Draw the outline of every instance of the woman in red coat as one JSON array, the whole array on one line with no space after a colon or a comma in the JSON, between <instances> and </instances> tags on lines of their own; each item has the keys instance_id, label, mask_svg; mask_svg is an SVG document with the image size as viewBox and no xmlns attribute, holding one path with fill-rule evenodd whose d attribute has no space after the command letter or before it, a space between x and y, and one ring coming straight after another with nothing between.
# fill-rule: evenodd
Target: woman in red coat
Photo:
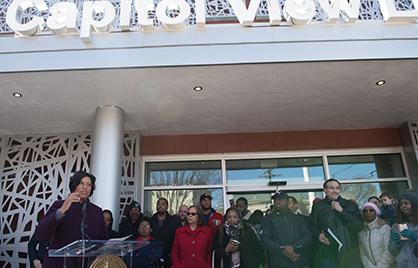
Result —
<instances>
[{"instance_id":1,"label":"woman in red coat","mask_svg":"<svg viewBox=\"0 0 418 268\"><path fill-rule=\"evenodd\" d=\"M186 225L176 230L175 237L171 253L172 261L172 268L193 268L197 267L202 268L211 268L212 235L212 231L208 227L201 225L201 215L199 209L195 206L191 206L188 210L187 217L187 221Z\"/></svg>"}]
</instances>

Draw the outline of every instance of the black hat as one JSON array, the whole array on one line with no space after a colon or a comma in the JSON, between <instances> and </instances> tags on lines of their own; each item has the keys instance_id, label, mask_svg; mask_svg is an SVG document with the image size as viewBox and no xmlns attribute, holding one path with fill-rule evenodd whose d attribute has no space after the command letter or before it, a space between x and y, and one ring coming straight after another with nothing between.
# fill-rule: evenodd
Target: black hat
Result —
<instances>
[{"instance_id":1,"label":"black hat","mask_svg":"<svg viewBox=\"0 0 418 268\"><path fill-rule=\"evenodd\" d=\"M414 192L406 192L402 194L399 199L402 199L410 201L412 205L417 206L418 206L418 194Z\"/></svg>"},{"instance_id":2,"label":"black hat","mask_svg":"<svg viewBox=\"0 0 418 268\"><path fill-rule=\"evenodd\" d=\"M200 201L201 201L206 198L210 198L208 199L212 200L212 197L207 193L205 193L200 196Z\"/></svg>"},{"instance_id":3,"label":"black hat","mask_svg":"<svg viewBox=\"0 0 418 268\"><path fill-rule=\"evenodd\" d=\"M129 205L128 207L129 209L130 210L134 208L136 208L140 210L141 210L141 208L140 204L136 201L132 201Z\"/></svg>"},{"instance_id":4,"label":"black hat","mask_svg":"<svg viewBox=\"0 0 418 268\"><path fill-rule=\"evenodd\" d=\"M82 178L85 177L89 177L91 181L92 185L92 189L90 193L90 197L92 195L95 188L95 185L96 177L93 175L84 171L77 171L70 179L69 186L71 194L72 193L74 192L76 188L80 183Z\"/></svg>"},{"instance_id":5,"label":"black hat","mask_svg":"<svg viewBox=\"0 0 418 268\"><path fill-rule=\"evenodd\" d=\"M287 193L285 191L281 190L277 192L273 195L272 196L271 198L272 200L277 199L288 199L289 197Z\"/></svg>"}]
</instances>

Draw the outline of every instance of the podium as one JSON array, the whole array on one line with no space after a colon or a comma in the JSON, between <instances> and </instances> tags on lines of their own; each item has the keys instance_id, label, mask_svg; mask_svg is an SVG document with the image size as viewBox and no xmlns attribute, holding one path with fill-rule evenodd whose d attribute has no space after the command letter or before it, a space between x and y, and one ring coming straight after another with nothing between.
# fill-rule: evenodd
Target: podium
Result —
<instances>
[{"instance_id":1,"label":"podium","mask_svg":"<svg viewBox=\"0 0 418 268\"><path fill-rule=\"evenodd\" d=\"M103 266L97 265L95 267L132 267L132 260L133 252L149 244L148 240L140 242L136 241L123 241L116 239L110 240L77 240L59 249L52 249L48 252L50 257L60 257L64 258L64 268L67 268L72 258L79 258L83 266L88 259L96 259L90 268L100 259L100 256L107 257L98 262L103 264ZM123 264L123 260L114 256L119 256L126 260L129 266L120 266ZM107 263L106 265L106 259L115 265L111 266ZM118 266L118 261L121 265Z\"/></svg>"}]
</instances>

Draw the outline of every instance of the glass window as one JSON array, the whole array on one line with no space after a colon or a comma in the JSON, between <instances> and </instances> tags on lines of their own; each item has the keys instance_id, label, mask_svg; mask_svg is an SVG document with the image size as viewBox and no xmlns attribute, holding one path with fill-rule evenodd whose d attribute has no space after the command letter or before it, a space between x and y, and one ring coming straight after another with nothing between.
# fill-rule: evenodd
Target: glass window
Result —
<instances>
[{"instance_id":1,"label":"glass window","mask_svg":"<svg viewBox=\"0 0 418 268\"><path fill-rule=\"evenodd\" d=\"M324 180L324 171L321 157L308 157L304 158L294 158L272 159L237 160L232 160L226 161L227 175L227 181L228 185L240 185L244 184L261 185L266 185L272 181L304 182L316 181L320 181Z\"/></svg>"},{"instance_id":2,"label":"glass window","mask_svg":"<svg viewBox=\"0 0 418 268\"><path fill-rule=\"evenodd\" d=\"M369 197L374 196L379 196L383 192L388 192L392 193L396 197L397 197L410 187L408 187L408 184L406 181L394 182L369 183L347 184L341 184L341 196L346 199L350 199L356 201L360 208L367 201Z\"/></svg>"},{"instance_id":3,"label":"glass window","mask_svg":"<svg viewBox=\"0 0 418 268\"><path fill-rule=\"evenodd\" d=\"M160 162L146 163L146 173L145 186L157 186L180 185L214 185L221 184L221 161L191 161L189 162Z\"/></svg>"},{"instance_id":4,"label":"glass window","mask_svg":"<svg viewBox=\"0 0 418 268\"><path fill-rule=\"evenodd\" d=\"M406 176L403 168L401 156L400 154L379 154L375 155L365 155L343 156L329 156L328 159L330 174L331 177L343 180L356 179L366 179L389 178L404 177Z\"/></svg>"},{"instance_id":5,"label":"glass window","mask_svg":"<svg viewBox=\"0 0 418 268\"><path fill-rule=\"evenodd\" d=\"M271 199L272 193L254 193L248 192L250 193L232 193L234 201L241 197L245 197L248 201L248 208L252 213L256 210L261 210L264 214L268 210L273 203ZM292 196L298 201L298 212L305 215L309 215L311 210L313 200L318 197L319 198L324 198L321 190L315 191L289 191L287 195Z\"/></svg>"},{"instance_id":6,"label":"glass window","mask_svg":"<svg viewBox=\"0 0 418 268\"><path fill-rule=\"evenodd\" d=\"M158 198L162 197L166 198L169 202L168 212L173 215L177 213L179 208L183 203L189 206L194 205L199 205L200 200L199 199L201 195L205 193L209 193L212 197L212 207L219 212L223 213L223 189L180 189L178 190L146 190L144 193L144 215L150 216L156 212L156 205Z\"/></svg>"}]
</instances>

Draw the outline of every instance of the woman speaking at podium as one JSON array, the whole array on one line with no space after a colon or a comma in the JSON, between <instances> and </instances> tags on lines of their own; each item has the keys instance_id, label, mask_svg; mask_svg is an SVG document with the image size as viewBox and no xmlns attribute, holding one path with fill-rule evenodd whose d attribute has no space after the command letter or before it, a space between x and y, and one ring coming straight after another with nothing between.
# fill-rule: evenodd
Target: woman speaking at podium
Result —
<instances>
[{"instance_id":1,"label":"woman speaking at podium","mask_svg":"<svg viewBox=\"0 0 418 268\"><path fill-rule=\"evenodd\" d=\"M37 237L39 241L49 241L49 249L58 249L71 243L77 240L84 239L99 240L106 239L106 232L104 220L101 208L89 202L89 197L93 194L96 179L93 175L83 171L77 171L70 179L69 187L71 192L65 200L61 200L55 201L37 227ZM56 268L63 267L64 263L64 259L59 257L54 257L46 256L42 266L45 268ZM67 258L66 263L66 268L79 268L83 267L82 258Z\"/></svg>"}]
</instances>

